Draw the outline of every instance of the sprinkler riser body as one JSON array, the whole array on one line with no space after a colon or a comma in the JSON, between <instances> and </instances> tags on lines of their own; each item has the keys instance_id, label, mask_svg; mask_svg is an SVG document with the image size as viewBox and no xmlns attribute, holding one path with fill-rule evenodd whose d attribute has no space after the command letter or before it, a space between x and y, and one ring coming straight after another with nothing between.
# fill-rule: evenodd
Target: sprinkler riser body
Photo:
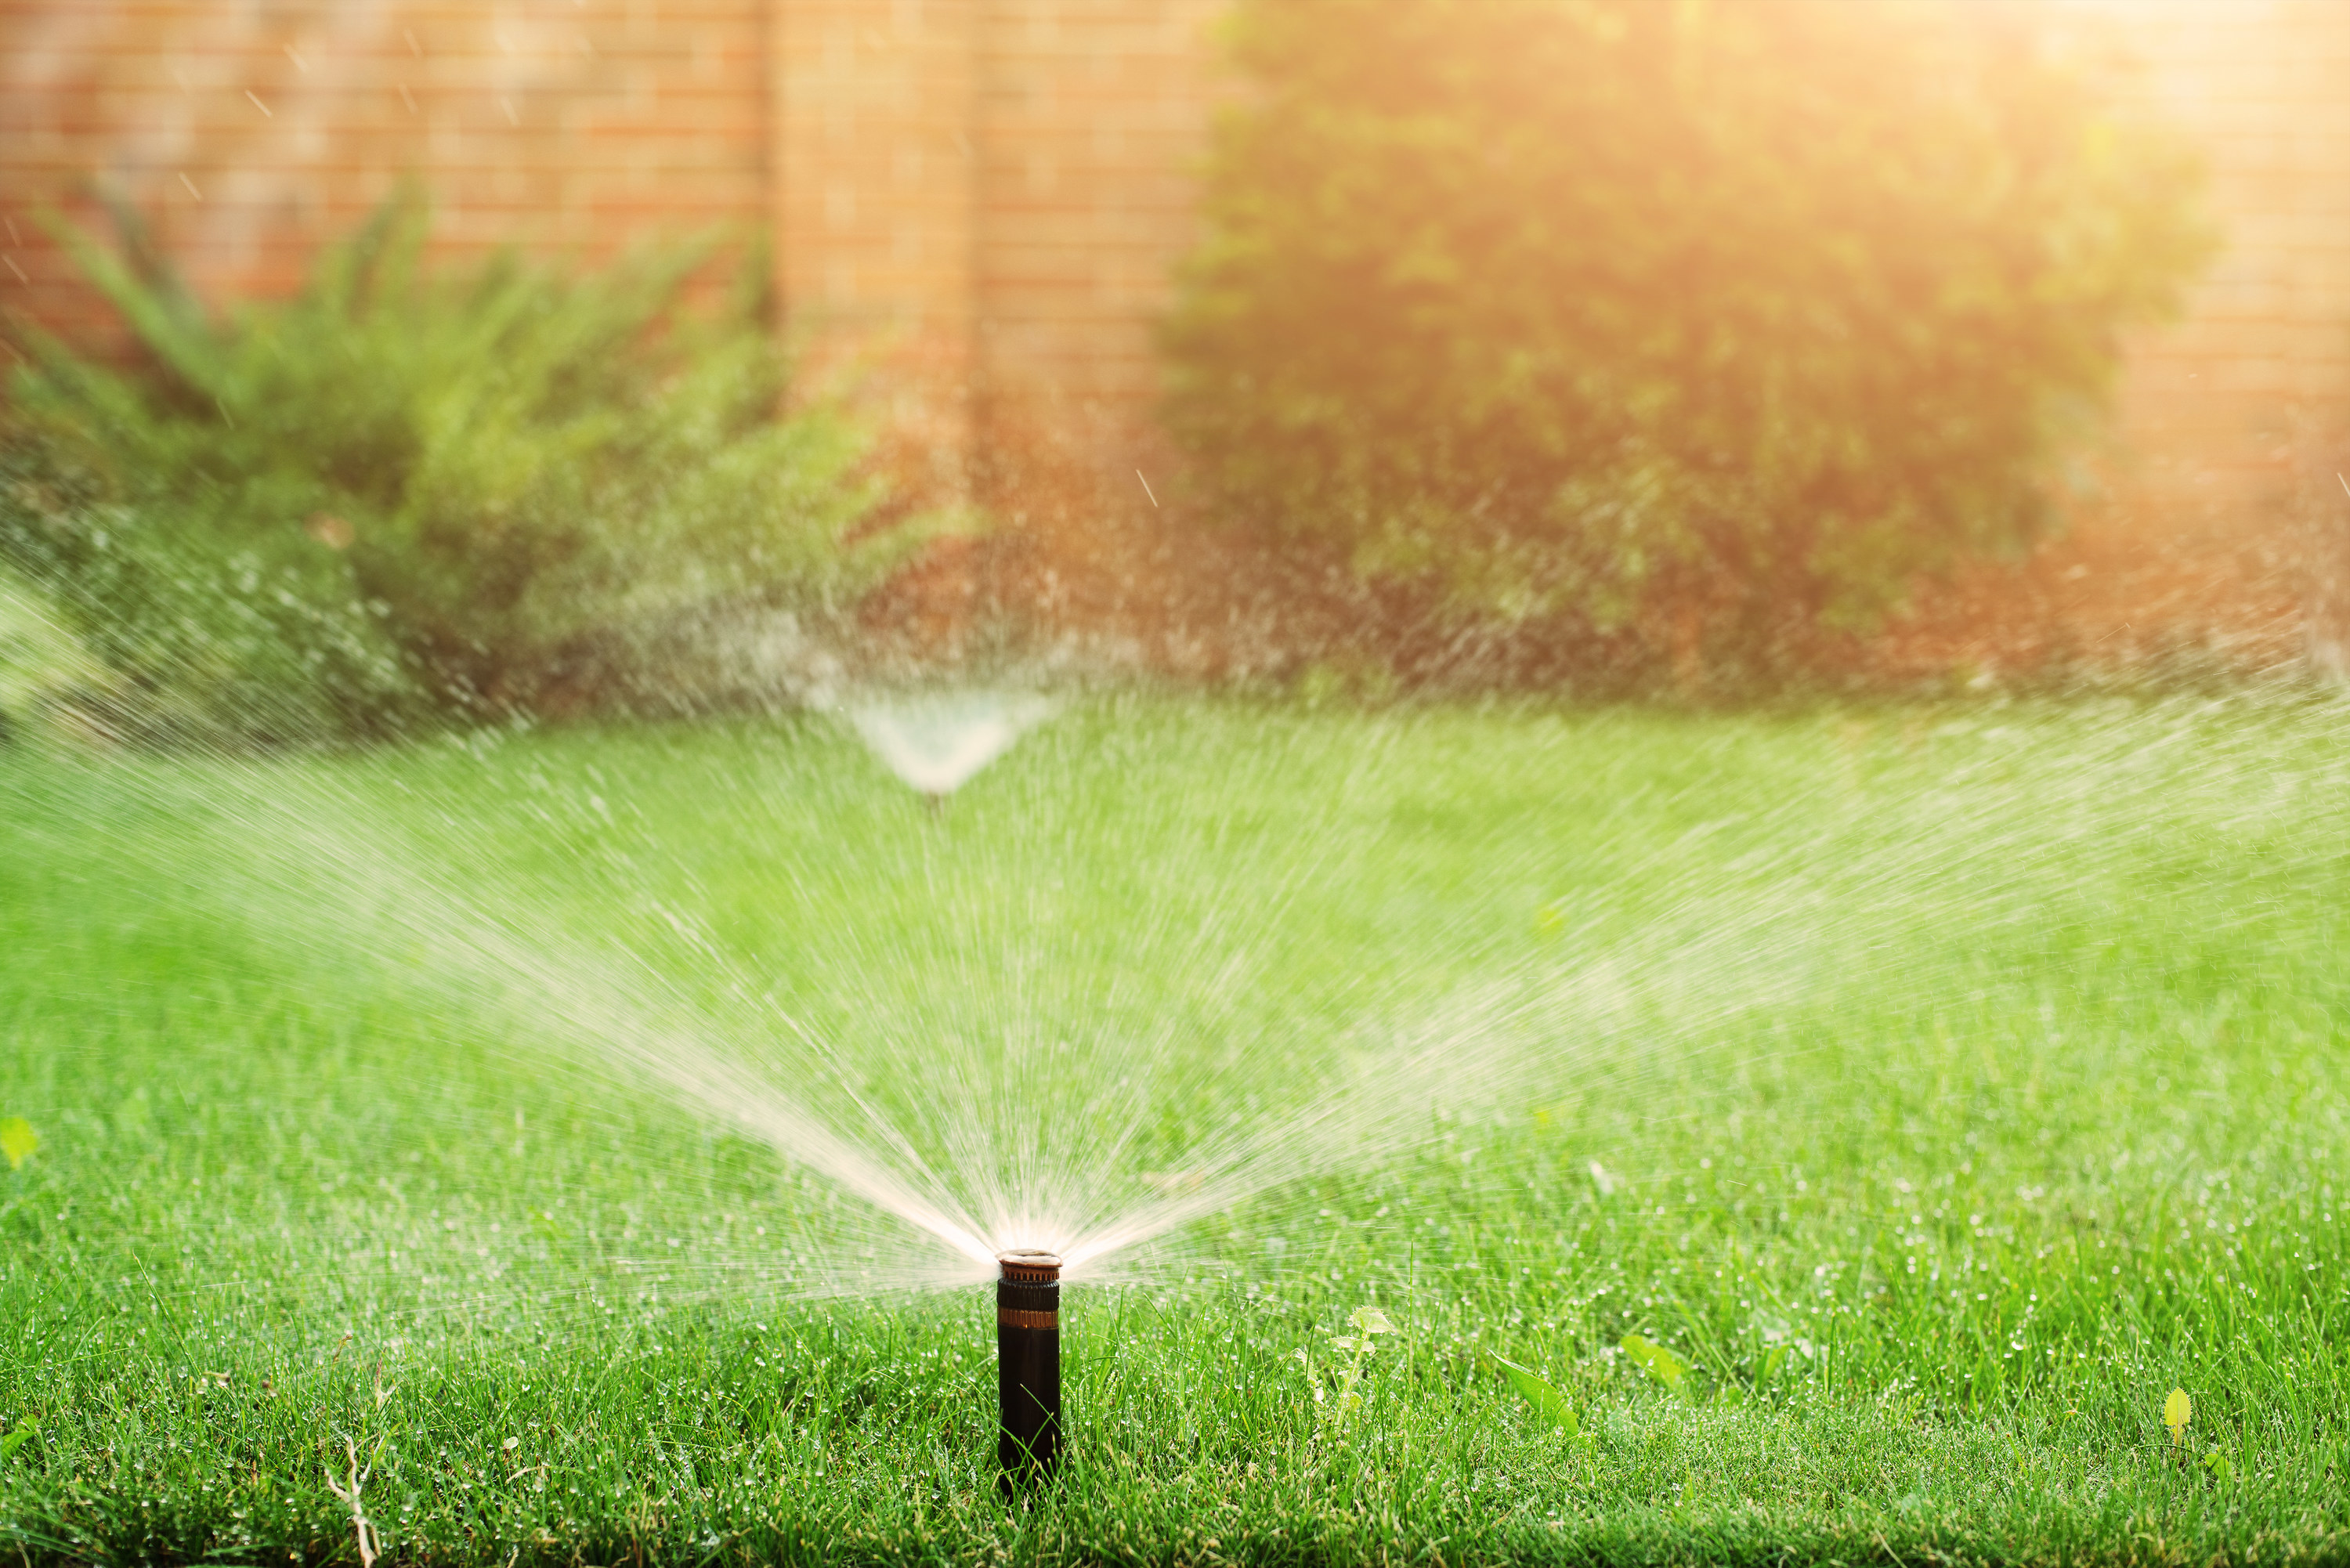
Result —
<instances>
[{"instance_id":1,"label":"sprinkler riser body","mask_svg":"<svg viewBox=\"0 0 2350 1568\"><path fill-rule=\"evenodd\" d=\"M1000 1260L1003 1268L996 1290L999 1379L999 1458L1002 1487L1008 1494L1024 1482L1045 1479L1056 1466L1060 1445L1059 1259L1045 1253L1006 1253Z\"/></svg>"}]
</instances>

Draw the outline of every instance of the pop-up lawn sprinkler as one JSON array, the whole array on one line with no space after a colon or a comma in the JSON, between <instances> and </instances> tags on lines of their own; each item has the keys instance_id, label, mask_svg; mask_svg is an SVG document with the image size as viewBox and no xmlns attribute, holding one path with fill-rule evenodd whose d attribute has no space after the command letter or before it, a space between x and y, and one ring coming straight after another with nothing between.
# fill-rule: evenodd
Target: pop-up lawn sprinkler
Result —
<instances>
[{"instance_id":1,"label":"pop-up lawn sprinkler","mask_svg":"<svg viewBox=\"0 0 2350 1568\"><path fill-rule=\"evenodd\" d=\"M1056 1463L1060 1441L1060 1366L1058 1321L1060 1257L1047 1251L1024 1250L1001 1252L997 1299L1000 1407L999 1453L1003 1490L1009 1495L1022 1484L1045 1479Z\"/></svg>"}]
</instances>

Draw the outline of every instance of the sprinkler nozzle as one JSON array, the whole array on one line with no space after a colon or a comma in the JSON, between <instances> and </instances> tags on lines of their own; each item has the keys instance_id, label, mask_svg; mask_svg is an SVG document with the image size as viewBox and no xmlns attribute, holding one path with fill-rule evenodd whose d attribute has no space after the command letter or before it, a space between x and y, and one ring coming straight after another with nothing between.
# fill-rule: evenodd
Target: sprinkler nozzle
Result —
<instances>
[{"instance_id":1,"label":"sprinkler nozzle","mask_svg":"<svg viewBox=\"0 0 2350 1568\"><path fill-rule=\"evenodd\" d=\"M1059 1447L1060 1386L1058 1322L1060 1257L1047 1251L1023 1250L999 1253L1000 1276L997 1287L1000 1410L999 1446L1002 1487L1008 1496L1022 1483L1044 1479L1056 1464Z\"/></svg>"}]
</instances>

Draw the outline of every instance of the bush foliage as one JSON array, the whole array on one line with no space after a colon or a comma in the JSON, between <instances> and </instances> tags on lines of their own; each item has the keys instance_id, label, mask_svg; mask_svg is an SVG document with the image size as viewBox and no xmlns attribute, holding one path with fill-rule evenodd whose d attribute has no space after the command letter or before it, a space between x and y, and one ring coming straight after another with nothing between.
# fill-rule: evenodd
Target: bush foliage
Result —
<instances>
[{"instance_id":1,"label":"bush foliage","mask_svg":"<svg viewBox=\"0 0 2350 1568\"><path fill-rule=\"evenodd\" d=\"M2166 312L2208 244L2190 203L2193 169L2158 138L2130 131L2021 6L1887 0L1240 0L1229 37L1252 91L1222 121L1207 180L1208 230L1169 326L1171 424L1195 456L1206 502L1226 520L1340 552L1364 579L1409 587L1485 623L1538 618L1746 659L1800 628L1866 625L1920 572L2027 545L2052 525L2052 478L2104 408L2124 327Z\"/></svg>"},{"instance_id":2,"label":"bush foliage","mask_svg":"<svg viewBox=\"0 0 2350 1568\"><path fill-rule=\"evenodd\" d=\"M708 247L647 254L578 278L505 256L463 275L433 275L421 263L427 214L404 200L324 254L300 296L215 317L196 302L127 221L120 251L61 224L57 231L134 331L139 355L129 364L96 359L18 326L26 353L0 434L0 558L49 591L113 674L112 699L128 720L254 738L375 734L452 708L494 711L526 705L556 683L723 608L806 609L861 590L901 559L925 525L896 515L879 483L865 473L866 433L839 410L819 406L783 417L788 369L763 319L762 266L721 303L693 311L683 296Z\"/></svg>"}]
</instances>

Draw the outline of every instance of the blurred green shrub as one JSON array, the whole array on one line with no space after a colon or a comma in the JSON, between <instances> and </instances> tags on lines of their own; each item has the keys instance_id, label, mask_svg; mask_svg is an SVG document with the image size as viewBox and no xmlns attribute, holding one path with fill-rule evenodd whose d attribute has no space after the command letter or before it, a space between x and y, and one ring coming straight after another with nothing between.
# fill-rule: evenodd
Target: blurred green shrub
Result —
<instances>
[{"instance_id":1,"label":"blurred green shrub","mask_svg":"<svg viewBox=\"0 0 2350 1568\"><path fill-rule=\"evenodd\" d=\"M435 714L525 708L554 685L627 664L629 648L676 647L681 625L746 607L804 611L856 596L892 568L940 520L908 516L865 468L868 434L837 407L784 411L789 369L763 320L765 270L754 257L723 303L690 309L683 293L708 246L646 254L577 277L504 256L464 274L432 275L420 263L428 214L402 199L324 254L299 296L214 317L193 299L125 214L119 250L59 223L55 230L134 331L139 356L130 364L96 359L18 324L10 333L26 350L0 429L0 557L42 587L117 677L109 696L124 725L255 740L380 734Z\"/></svg>"},{"instance_id":2,"label":"blurred green shrub","mask_svg":"<svg viewBox=\"0 0 2350 1568\"><path fill-rule=\"evenodd\" d=\"M1228 36L1250 89L1221 122L1206 182L1207 229L1167 328L1172 428L1194 456L1208 506L1229 522L1335 552L1366 582L1402 587L1470 621L1550 624L1635 639L1659 656L1745 664L1819 628L1866 627L1923 570L2024 546L2052 525L2052 479L2104 410L2125 326L2164 314L2206 252L2191 161L2108 112L2089 69L2068 67L2030 6L1873 0L1240 0Z\"/></svg>"}]
</instances>

